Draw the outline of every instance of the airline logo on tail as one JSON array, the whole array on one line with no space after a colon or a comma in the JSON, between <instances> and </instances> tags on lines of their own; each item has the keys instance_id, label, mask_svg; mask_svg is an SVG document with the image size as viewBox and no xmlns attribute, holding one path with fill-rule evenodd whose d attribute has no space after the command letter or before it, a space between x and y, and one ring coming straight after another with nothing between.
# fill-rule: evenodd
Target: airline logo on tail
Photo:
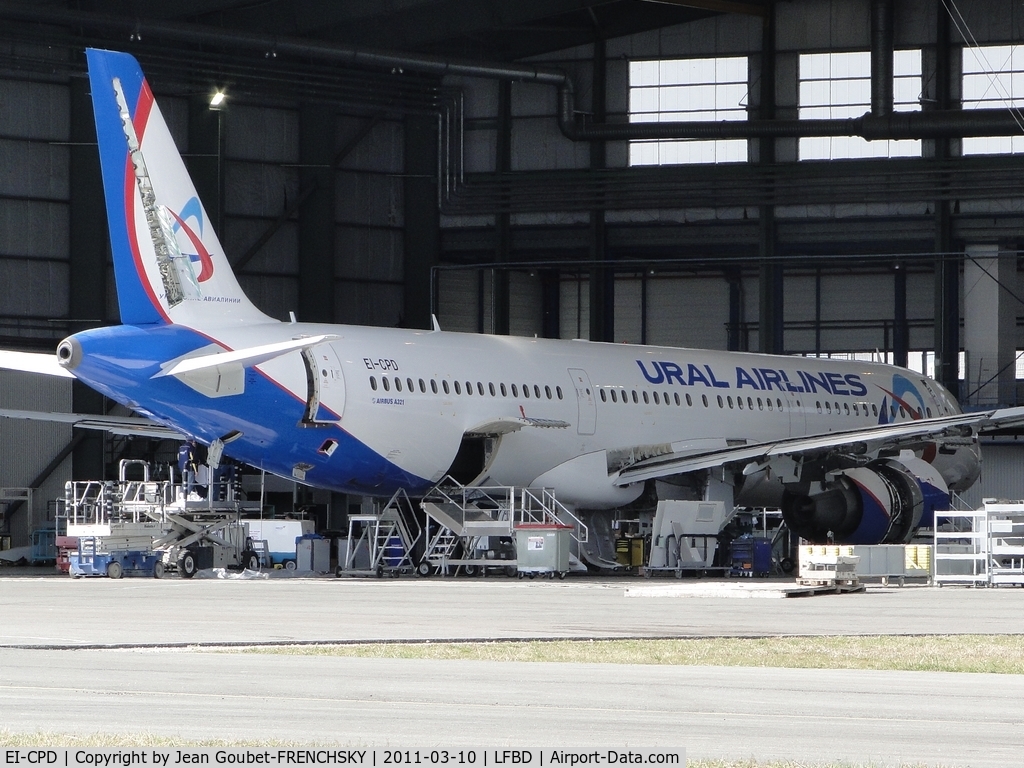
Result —
<instances>
[{"instance_id":1,"label":"airline logo on tail","mask_svg":"<svg viewBox=\"0 0 1024 768\"><path fill-rule=\"evenodd\" d=\"M179 213L168 209L175 222L172 230L176 233L183 232L189 241L187 246L178 239L183 255L187 255L194 266L199 263L200 269L196 279L200 284L212 278L214 271L214 264L210 253L204 244L202 238L204 229L203 210L197 197L193 196L181 209ZM194 219L198 229L198 233L187 223L190 219Z\"/></svg>"}]
</instances>

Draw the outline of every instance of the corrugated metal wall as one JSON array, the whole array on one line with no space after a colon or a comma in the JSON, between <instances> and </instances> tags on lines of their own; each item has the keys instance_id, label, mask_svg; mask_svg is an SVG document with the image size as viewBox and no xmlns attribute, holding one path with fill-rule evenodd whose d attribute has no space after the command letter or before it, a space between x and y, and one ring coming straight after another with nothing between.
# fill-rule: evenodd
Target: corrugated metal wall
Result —
<instances>
[{"instance_id":1,"label":"corrugated metal wall","mask_svg":"<svg viewBox=\"0 0 1024 768\"><path fill-rule=\"evenodd\" d=\"M26 487L72 439L72 427L63 424L7 419L0 419L0 487ZM0 408L65 412L71 412L71 382L67 379L0 370ZM64 483L71 478L71 461L69 457L34 494L32 517L35 529L42 526L47 518L48 503L63 496ZM29 516L23 508L14 514L11 524L12 543L16 546L28 544Z\"/></svg>"}]
</instances>

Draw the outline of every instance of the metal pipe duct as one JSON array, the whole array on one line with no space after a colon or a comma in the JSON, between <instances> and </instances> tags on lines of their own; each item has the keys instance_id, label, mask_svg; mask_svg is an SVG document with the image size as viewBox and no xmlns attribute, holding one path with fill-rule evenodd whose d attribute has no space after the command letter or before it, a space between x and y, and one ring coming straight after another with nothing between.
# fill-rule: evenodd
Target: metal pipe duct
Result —
<instances>
[{"instance_id":1,"label":"metal pipe duct","mask_svg":"<svg viewBox=\"0 0 1024 768\"><path fill-rule=\"evenodd\" d=\"M357 48L293 38L277 38L267 35L223 30L211 27L164 21L140 20L72 10L0 1L0 17L19 21L121 31L145 37L149 35L183 42L239 48L312 58L364 68L417 72L442 77L448 75L542 83L558 88L558 128L572 141L599 141L645 139L702 139L786 137L859 136L871 140L889 139L1013 135L1024 134L1024 128L1005 110L986 110L896 113L835 120L755 120L749 121L593 124L577 117L573 87L568 74L556 69L517 64L498 64L449 60L438 57ZM879 50L886 44L891 51L892 25L879 23ZM872 79L888 81L888 102L891 106L891 54L887 58L889 77ZM892 5L880 0L875 5Z\"/></svg>"},{"instance_id":2,"label":"metal pipe duct","mask_svg":"<svg viewBox=\"0 0 1024 768\"><path fill-rule=\"evenodd\" d=\"M894 96L894 40L892 0L872 0L871 13L871 60L870 64L871 84L871 115L878 117L893 112Z\"/></svg>"}]
</instances>

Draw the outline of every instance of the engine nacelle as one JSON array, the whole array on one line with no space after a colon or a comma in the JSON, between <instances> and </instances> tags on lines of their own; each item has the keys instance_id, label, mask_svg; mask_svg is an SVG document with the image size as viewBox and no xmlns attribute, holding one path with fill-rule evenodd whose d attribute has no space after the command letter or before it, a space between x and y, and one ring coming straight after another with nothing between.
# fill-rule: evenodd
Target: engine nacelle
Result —
<instances>
[{"instance_id":1,"label":"engine nacelle","mask_svg":"<svg viewBox=\"0 0 1024 768\"><path fill-rule=\"evenodd\" d=\"M934 510L948 509L949 493L941 474L924 460L904 455L897 458L879 460L869 465L833 473L822 491L811 495L785 494L782 503L783 518L793 532L814 543L870 544L889 543L905 543L920 525L931 525Z\"/></svg>"}]
</instances>

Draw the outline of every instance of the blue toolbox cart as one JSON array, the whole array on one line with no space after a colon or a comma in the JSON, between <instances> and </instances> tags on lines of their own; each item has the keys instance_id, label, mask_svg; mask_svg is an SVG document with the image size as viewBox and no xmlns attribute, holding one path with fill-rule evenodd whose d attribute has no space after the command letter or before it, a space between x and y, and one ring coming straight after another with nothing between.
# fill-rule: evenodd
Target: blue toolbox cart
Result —
<instances>
[{"instance_id":1,"label":"blue toolbox cart","mask_svg":"<svg viewBox=\"0 0 1024 768\"><path fill-rule=\"evenodd\" d=\"M772 559L771 554L772 544L770 539L745 535L734 540L731 544L731 575L751 577L755 576L766 577L771 573L772 565Z\"/></svg>"}]
</instances>

